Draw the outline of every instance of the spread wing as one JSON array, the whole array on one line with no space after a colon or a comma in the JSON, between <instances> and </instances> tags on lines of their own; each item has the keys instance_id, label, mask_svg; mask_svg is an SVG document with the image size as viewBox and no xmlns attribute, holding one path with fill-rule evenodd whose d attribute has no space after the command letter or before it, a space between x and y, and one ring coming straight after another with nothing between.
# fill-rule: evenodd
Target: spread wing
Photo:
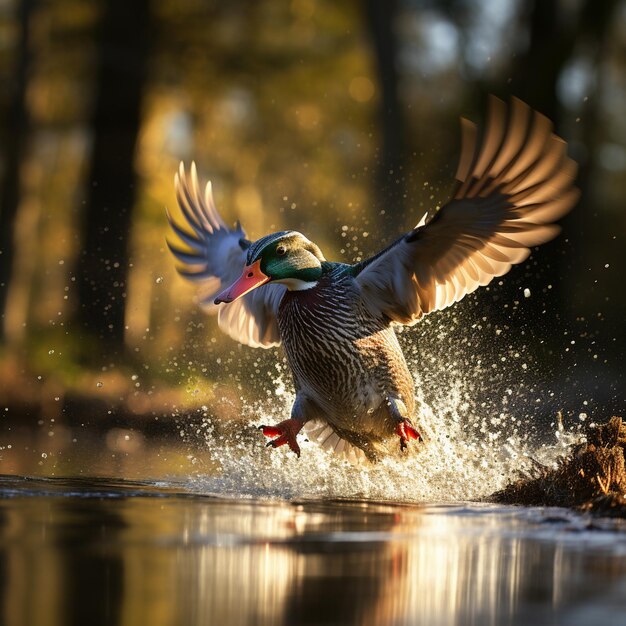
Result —
<instances>
[{"instance_id":1,"label":"spread wing","mask_svg":"<svg viewBox=\"0 0 626 626\"><path fill-rule=\"evenodd\" d=\"M227 227L215 206L210 183L206 185L205 194L200 189L195 164L192 163L189 178L182 163L175 177L176 196L184 221L184 227L168 212L167 216L171 227L178 239L177 243L167 242L170 249L182 266L177 268L182 276L198 284L200 304L210 313L217 313L219 327L232 338L253 347L268 347L280 345L280 338L276 318L279 303L286 289L283 285L273 284L263 285L234 302L218 307L212 303L216 295L240 276L246 261L246 251L250 244L240 223L233 230ZM180 247L181 242L186 248Z\"/></svg>"},{"instance_id":2,"label":"spread wing","mask_svg":"<svg viewBox=\"0 0 626 626\"><path fill-rule=\"evenodd\" d=\"M513 98L509 109L501 100L492 97L485 131L481 142L477 142L477 130L473 123L462 119L462 149L456 176L459 184L454 198L440 209L428 223L421 223L381 253L355 267L356 278L366 304L374 315L385 316L395 322L411 325L423 315L447 307L527 258L531 248L554 238L561 230L553 223L573 208L579 194L574 183L578 165L566 155L566 142L553 134L551 122L519 100Z\"/></svg>"}]
</instances>

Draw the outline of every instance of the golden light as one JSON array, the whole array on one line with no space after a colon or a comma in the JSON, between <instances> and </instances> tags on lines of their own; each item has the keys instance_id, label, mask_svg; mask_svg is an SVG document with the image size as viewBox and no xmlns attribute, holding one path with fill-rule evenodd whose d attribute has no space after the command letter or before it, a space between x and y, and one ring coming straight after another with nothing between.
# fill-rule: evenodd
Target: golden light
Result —
<instances>
[{"instance_id":1,"label":"golden light","mask_svg":"<svg viewBox=\"0 0 626 626\"><path fill-rule=\"evenodd\" d=\"M349 88L348 90L351 97L356 101L362 103L368 102L373 96L375 92L375 88L373 82L368 78L364 76L357 76L350 81Z\"/></svg>"}]
</instances>

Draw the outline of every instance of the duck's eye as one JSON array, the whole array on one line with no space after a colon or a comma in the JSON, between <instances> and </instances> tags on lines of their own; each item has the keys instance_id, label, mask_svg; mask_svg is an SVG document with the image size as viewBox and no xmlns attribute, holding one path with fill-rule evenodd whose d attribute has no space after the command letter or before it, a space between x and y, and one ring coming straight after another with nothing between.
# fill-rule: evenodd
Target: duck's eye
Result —
<instances>
[{"instance_id":1,"label":"duck's eye","mask_svg":"<svg viewBox=\"0 0 626 626\"><path fill-rule=\"evenodd\" d=\"M279 245L276 250L276 254L279 256L283 256L286 254L286 250L285 246L281 245Z\"/></svg>"}]
</instances>

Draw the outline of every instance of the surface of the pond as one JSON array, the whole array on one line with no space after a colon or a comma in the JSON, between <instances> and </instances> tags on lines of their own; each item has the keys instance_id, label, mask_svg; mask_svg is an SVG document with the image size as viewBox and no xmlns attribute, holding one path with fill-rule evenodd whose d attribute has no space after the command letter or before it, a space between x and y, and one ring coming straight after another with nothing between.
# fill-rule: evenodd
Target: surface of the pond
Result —
<instances>
[{"instance_id":1,"label":"surface of the pond","mask_svg":"<svg viewBox=\"0 0 626 626\"><path fill-rule=\"evenodd\" d=\"M1 622L7 626L133 625L258 624L428 624L515 624L626 625L626 532L566 511L474 505L416 505L345 501L299 501L226 500L193 494L167 486L87 480L30 480L7 476L0 479L0 584Z\"/></svg>"}]
</instances>

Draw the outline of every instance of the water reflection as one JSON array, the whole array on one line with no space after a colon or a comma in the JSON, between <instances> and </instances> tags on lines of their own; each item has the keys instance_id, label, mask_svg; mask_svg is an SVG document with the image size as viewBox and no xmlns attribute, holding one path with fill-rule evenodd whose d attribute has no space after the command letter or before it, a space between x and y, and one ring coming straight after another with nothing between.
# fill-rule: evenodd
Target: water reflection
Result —
<instances>
[{"instance_id":1,"label":"water reflection","mask_svg":"<svg viewBox=\"0 0 626 626\"><path fill-rule=\"evenodd\" d=\"M7 626L89 624L162 626L173 624L362 624L494 624L563 623L564 619L585 614L585 624L600 623L626 609L626 537L619 534L585 530L578 518L546 521L529 520L527 514L512 509L398 506L357 502L294 503L230 502L152 492L150 497L126 497L126 491L108 487L89 497L63 497L50 493L34 497L12 497L0 500L0 579L3 623Z\"/></svg>"}]
</instances>

